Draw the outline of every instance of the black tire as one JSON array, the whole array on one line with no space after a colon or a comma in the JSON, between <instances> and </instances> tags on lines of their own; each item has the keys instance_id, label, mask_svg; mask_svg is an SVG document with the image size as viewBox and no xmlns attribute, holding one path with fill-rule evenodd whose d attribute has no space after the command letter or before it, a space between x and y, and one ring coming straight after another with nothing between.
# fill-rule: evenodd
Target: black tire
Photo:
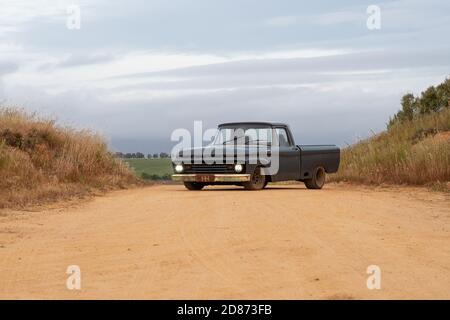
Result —
<instances>
[{"instance_id":1,"label":"black tire","mask_svg":"<svg viewBox=\"0 0 450 320\"><path fill-rule=\"evenodd\" d=\"M243 183L244 188L247 190L260 190L262 189L267 185L265 176L261 174L261 168L257 167L251 177L250 181L246 182Z\"/></svg>"},{"instance_id":2,"label":"black tire","mask_svg":"<svg viewBox=\"0 0 450 320\"><path fill-rule=\"evenodd\" d=\"M184 182L184 187L185 185L186 189L193 191L197 191L202 190L205 185L201 183L193 182Z\"/></svg>"},{"instance_id":3,"label":"black tire","mask_svg":"<svg viewBox=\"0 0 450 320\"><path fill-rule=\"evenodd\" d=\"M325 178L326 174L324 168L322 167L317 167L314 171L312 178L304 181L305 184L308 189L321 189L323 186L325 182Z\"/></svg>"}]
</instances>

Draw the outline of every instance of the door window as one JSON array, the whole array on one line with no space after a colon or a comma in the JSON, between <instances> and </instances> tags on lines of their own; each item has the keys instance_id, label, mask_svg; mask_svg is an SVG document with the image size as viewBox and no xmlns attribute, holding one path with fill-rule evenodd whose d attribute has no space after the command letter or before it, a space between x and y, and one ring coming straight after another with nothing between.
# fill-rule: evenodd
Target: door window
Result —
<instances>
[{"instance_id":1,"label":"door window","mask_svg":"<svg viewBox=\"0 0 450 320\"><path fill-rule=\"evenodd\" d=\"M287 133L285 129L283 128L276 128L276 131L279 143L279 146L282 147L290 146L290 145Z\"/></svg>"}]
</instances>

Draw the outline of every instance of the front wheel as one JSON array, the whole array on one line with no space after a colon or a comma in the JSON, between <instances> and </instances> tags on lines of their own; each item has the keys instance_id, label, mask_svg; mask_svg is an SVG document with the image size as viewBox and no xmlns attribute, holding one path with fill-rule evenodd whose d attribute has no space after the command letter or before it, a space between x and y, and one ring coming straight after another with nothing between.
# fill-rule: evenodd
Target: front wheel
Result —
<instances>
[{"instance_id":1,"label":"front wheel","mask_svg":"<svg viewBox=\"0 0 450 320\"><path fill-rule=\"evenodd\" d=\"M266 185L266 176L261 174L261 169L258 167L251 176L250 181L246 182L243 183L244 188L247 190L259 190L263 189Z\"/></svg>"},{"instance_id":2,"label":"front wheel","mask_svg":"<svg viewBox=\"0 0 450 320\"><path fill-rule=\"evenodd\" d=\"M308 189L321 189L323 186L325 182L325 178L326 174L324 168L322 167L317 167L314 172L312 178L304 181L305 184Z\"/></svg>"},{"instance_id":3,"label":"front wheel","mask_svg":"<svg viewBox=\"0 0 450 320\"><path fill-rule=\"evenodd\" d=\"M184 187L185 185L186 189L194 191L198 191L202 189L205 185L201 183L193 182L184 182Z\"/></svg>"}]
</instances>

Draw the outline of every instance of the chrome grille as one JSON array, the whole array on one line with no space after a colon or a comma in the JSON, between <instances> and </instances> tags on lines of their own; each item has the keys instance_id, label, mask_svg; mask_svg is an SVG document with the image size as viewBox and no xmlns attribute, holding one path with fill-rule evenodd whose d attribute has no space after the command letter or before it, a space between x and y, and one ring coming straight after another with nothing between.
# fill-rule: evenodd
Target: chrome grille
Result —
<instances>
[{"instance_id":1,"label":"chrome grille","mask_svg":"<svg viewBox=\"0 0 450 320\"><path fill-rule=\"evenodd\" d=\"M185 173L213 173L211 174L218 173L235 173L234 169L234 165L220 164L193 164L189 165L185 165Z\"/></svg>"}]
</instances>

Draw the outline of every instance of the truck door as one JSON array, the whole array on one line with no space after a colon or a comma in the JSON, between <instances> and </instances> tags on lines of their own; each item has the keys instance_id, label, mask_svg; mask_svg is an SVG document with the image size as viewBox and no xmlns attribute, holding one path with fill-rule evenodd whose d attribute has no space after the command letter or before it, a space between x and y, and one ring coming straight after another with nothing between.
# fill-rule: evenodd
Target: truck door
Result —
<instances>
[{"instance_id":1,"label":"truck door","mask_svg":"<svg viewBox=\"0 0 450 320\"><path fill-rule=\"evenodd\" d=\"M273 179L274 181L291 180L296 180L300 179L300 151L284 127L275 128L279 144L279 170L277 175Z\"/></svg>"}]
</instances>

